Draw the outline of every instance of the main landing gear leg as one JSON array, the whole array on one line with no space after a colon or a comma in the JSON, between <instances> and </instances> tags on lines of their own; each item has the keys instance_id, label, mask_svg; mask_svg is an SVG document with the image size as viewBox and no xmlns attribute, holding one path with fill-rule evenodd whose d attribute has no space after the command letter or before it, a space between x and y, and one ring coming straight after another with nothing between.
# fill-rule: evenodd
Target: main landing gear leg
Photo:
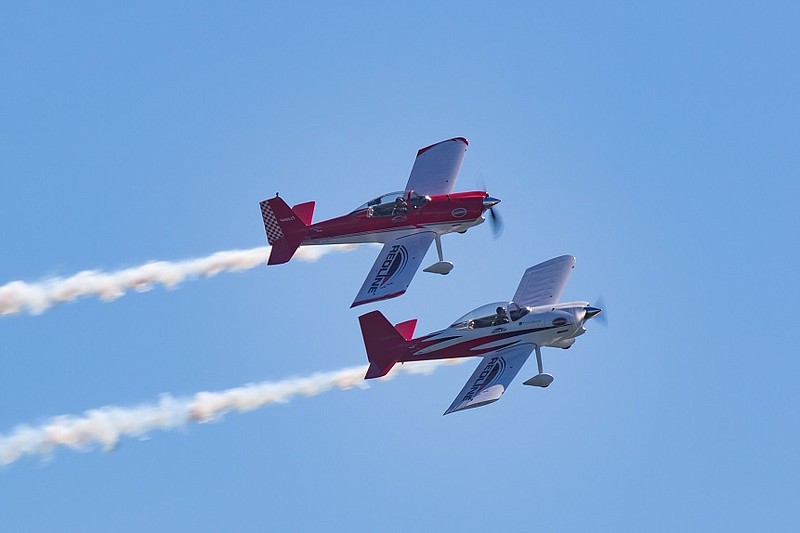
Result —
<instances>
[{"instance_id":1,"label":"main landing gear leg","mask_svg":"<svg viewBox=\"0 0 800 533\"><path fill-rule=\"evenodd\" d=\"M443 260L443 255L440 237L440 235L436 233L435 240L439 262L435 263L424 269L425 273L426 272L436 273L444 275L448 274L453 268L453 263Z\"/></svg>"},{"instance_id":2,"label":"main landing gear leg","mask_svg":"<svg viewBox=\"0 0 800 533\"><path fill-rule=\"evenodd\" d=\"M539 373L535 376L524 382L525 385L528 385L542 387L546 387L551 384L554 379L552 375L543 372L543 366L540 347L535 344L535 349L538 369Z\"/></svg>"}]
</instances>

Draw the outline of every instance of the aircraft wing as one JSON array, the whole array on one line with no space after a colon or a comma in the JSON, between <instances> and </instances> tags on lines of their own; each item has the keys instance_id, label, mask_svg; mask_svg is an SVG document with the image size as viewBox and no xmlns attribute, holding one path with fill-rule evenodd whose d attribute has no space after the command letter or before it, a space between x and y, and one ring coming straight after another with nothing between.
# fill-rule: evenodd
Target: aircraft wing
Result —
<instances>
[{"instance_id":1,"label":"aircraft wing","mask_svg":"<svg viewBox=\"0 0 800 533\"><path fill-rule=\"evenodd\" d=\"M372 267L365 281L350 308L366 303L387 299L402 295L407 289L435 237L435 233L426 231L401 237L385 244Z\"/></svg>"},{"instance_id":2,"label":"aircraft wing","mask_svg":"<svg viewBox=\"0 0 800 533\"><path fill-rule=\"evenodd\" d=\"M459 172L468 144L467 138L457 137L423 148L418 151L405 191L413 190L420 195L432 195L449 194L454 190Z\"/></svg>"},{"instance_id":3,"label":"aircraft wing","mask_svg":"<svg viewBox=\"0 0 800 533\"><path fill-rule=\"evenodd\" d=\"M496 351L486 355L471 376L451 405L444 414L446 415L458 411L483 406L498 400L522 367L535 347L531 344L522 344Z\"/></svg>"},{"instance_id":4,"label":"aircraft wing","mask_svg":"<svg viewBox=\"0 0 800 533\"><path fill-rule=\"evenodd\" d=\"M529 268L525 272L516 291L512 301L521 307L528 306L530 307L557 303L567 282L576 261L572 255L563 255L549 260Z\"/></svg>"}]
</instances>

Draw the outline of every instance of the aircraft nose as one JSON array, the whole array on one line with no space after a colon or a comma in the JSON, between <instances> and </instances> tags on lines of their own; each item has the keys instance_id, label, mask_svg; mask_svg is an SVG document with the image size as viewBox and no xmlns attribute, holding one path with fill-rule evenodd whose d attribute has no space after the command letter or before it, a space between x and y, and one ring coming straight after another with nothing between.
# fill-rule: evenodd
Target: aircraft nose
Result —
<instances>
[{"instance_id":1,"label":"aircraft nose","mask_svg":"<svg viewBox=\"0 0 800 533\"><path fill-rule=\"evenodd\" d=\"M490 196L487 196L483 201L483 207L486 209L490 209L501 202L501 200Z\"/></svg>"},{"instance_id":2,"label":"aircraft nose","mask_svg":"<svg viewBox=\"0 0 800 533\"><path fill-rule=\"evenodd\" d=\"M584 309L585 313L585 319L587 320L594 317L602 312L602 309L597 307L589 306Z\"/></svg>"}]
</instances>

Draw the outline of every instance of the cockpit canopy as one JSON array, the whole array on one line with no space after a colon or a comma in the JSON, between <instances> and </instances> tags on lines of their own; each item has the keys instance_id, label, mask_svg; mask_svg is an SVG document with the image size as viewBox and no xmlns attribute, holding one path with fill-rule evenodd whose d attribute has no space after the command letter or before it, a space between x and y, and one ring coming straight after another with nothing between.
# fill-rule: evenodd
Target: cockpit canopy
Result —
<instances>
[{"instance_id":1,"label":"cockpit canopy","mask_svg":"<svg viewBox=\"0 0 800 533\"><path fill-rule=\"evenodd\" d=\"M363 204L353 211L353 213L367 209L367 217L380 217L406 214L409 209L414 210L420 209L430 200L430 196L421 196L413 191L397 191L382 195Z\"/></svg>"},{"instance_id":2,"label":"cockpit canopy","mask_svg":"<svg viewBox=\"0 0 800 533\"><path fill-rule=\"evenodd\" d=\"M461 329L475 329L499 325L515 321L528 314L530 310L525 307L520 307L516 304L512 302L498 302L482 306L461 317L450 326L450 328Z\"/></svg>"}]
</instances>

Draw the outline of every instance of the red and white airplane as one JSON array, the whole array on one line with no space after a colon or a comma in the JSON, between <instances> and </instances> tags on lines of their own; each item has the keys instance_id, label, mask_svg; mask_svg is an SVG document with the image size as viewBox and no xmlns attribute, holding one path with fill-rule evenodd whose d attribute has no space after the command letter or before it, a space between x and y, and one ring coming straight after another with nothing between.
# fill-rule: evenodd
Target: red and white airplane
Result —
<instances>
[{"instance_id":1,"label":"red and white airplane","mask_svg":"<svg viewBox=\"0 0 800 533\"><path fill-rule=\"evenodd\" d=\"M440 236L452 232L464 233L470 228L484 222L483 213L489 210L493 222L498 222L492 209L500 200L491 197L485 191L453 192L468 143L467 139L458 137L419 149L405 190L382 195L369 201L347 215L312 224L314 202L301 203L290 208L279 196L260 202L262 217L271 249L268 265L281 264L289 261L299 246L354 243L385 243L351 307L403 295L431 245L435 240L439 261L423 270L444 275L452 270L453 264L443 259Z\"/></svg>"},{"instance_id":2,"label":"red and white airplane","mask_svg":"<svg viewBox=\"0 0 800 533\"><path fill-rule=\"evenodd\" d=\"M502 302L485 305L461 317L446 329L413 339L416 319L393 326L378 310L358 317L370 365L364 379L378 378L386 375L396 363L478 356L484 358L464 387L444 414L482 406L498 400L522 367L532 352L536 353L538 374L523 383L546 388L553 380L552 375L543 372L541 347L570 348L577 337L585 333L585 322L601 313L602 309L581 301L557 303L575 263L574 256L564 255L534 266L526 270L510 303Z\"/></svg>"}]
</instances>

